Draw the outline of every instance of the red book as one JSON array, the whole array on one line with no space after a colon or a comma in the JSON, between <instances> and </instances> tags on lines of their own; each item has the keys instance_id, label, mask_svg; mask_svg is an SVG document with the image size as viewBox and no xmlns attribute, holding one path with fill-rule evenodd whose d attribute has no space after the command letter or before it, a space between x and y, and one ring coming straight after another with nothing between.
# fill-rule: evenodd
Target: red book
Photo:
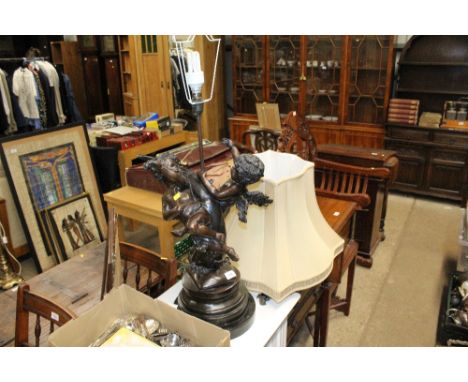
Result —
<instances>
[{"instance_id":1,"label":"red book","mask_svg":"<svg viewBox=\"0 0 468 382\"><path fill-rule=\"evenodd\" d=\"M400 123L414 125L417 123L417 120L412 120L392 118L388 118L387 121L387 122Z\"/></svg>"},{"instance_id":2,"label":"red book","mask_svg":"<svg viewBox=\"0 0 468 382\"><path fill-rule=\"evenodd\" d=\"M389 116L391 115L397 118L414 119L415 119L419 116L418 115L417 113L411 114L413 113L395 113L390 110L389 110L387 115Z\"/></svg>"},{"instance_id":3,"label":"red book","mask_svg":"<svg viewBox=\"0 0 468 382\"><path fill-rule=\"evenodd\" d=\"M389 109L395 110L398 111L404 111L406 112L417 111L419 110L419 106L413 105L406 105L402 104L394 105L390 104L392 105L389 105Z\"/></svg>"},{"instance_id":4,"label":"red book","mask_svg":"<svg viewBox=\"0 0 468 382\"><path fill-rule=\"evenodd\" d=\"M390 104L395 104L414 105L419 105L419 100L409 99L403 99L393 98L391 99L390 100Z\"/></svg>"}]
</instances>

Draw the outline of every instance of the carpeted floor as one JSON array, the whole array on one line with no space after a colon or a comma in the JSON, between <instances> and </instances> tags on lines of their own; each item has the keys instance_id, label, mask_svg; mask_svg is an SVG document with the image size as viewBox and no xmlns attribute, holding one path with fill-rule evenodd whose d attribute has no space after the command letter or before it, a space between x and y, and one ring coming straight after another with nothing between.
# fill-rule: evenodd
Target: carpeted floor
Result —
<instances>
[{"instance_id":1,"label":"carpeted floor","mask_svg":"<svg viewBox=\"0 0 468 382\"><path fill-rule=\"evenodd\" d=\"M374 255L374 265L370 270L359 266L356 269L350 317L346 317L340 312L331 312L329 324L328 346L435 346L440 305L449 274L456 270L460 252L458 240L463 210L456 204L426 199L420 199L393 193L389 199L388 212L386 223L386 240L380 244ZM293 341L293 346L311 346L312 340L305 325ZM339 290L343 296L343 285Z\"/></svg>"},{"instance_id":2,"label":"carpeted floor","mask_svg":"<svg viewBox=\"0 0 468 382\"><path fill-rule=\"evenodd\" d=\"M450 272L455 271L460 252L458 238L463 210L454 203L418 198L393 193L389 198L388 212L386 222L386 240L380 244L374 255L374 265L370 270L357 265L356 269L350 317L345 317L341 312L331 312L327 346L435 346L438 318L441 299ZM294 339L292 346L311 346L312 339L305 325ZM23 266L23 275L27 279L35 275L34 263L29 259ZM337 293L343 295L343 285ZM137 236L142 234L136 231Z\"/></svg>"}]
</instances>

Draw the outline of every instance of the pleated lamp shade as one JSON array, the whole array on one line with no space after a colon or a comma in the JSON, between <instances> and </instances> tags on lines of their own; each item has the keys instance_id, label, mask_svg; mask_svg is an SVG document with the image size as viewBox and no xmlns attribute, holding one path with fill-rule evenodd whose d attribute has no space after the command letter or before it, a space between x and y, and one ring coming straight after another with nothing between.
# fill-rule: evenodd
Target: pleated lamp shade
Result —
<instances>
[{"instance_id":1,"label":"pleated lamp shade","mask_svg":"<svg viewBox=\"0 0 468 382\"><path fill-rule=\"evenodd\" d=\"M232 208L225 220L227 232L227 244L235 249L240 258L236 264L248 289L265 294L278 302L294 292L312 287L323 281L331 272L334 259L343 249L344 242L327 223L320 210L316 199L314 183L314 164L292 154L269 151L257 155L265 165L265 172L262 180L249 187L249 191L261 191L273 199L273 203L266 207L249 206L246 224L238 221L236 208Z\"/></svg>"}]
</instances>

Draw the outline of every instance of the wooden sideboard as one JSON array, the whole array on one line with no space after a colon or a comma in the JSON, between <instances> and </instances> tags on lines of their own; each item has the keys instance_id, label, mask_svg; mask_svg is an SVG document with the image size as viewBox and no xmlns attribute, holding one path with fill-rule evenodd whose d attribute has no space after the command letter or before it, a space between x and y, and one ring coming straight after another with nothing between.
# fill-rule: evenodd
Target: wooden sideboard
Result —
<instances>
[{"instance_id":1,"label":"wooden sideboard","mask_svg":"<svg viewBox=\"0 0 468 382\"><path fill-rule=\"evenodd\" d=\"M444 198L461 202L462 205L466 204L468 189L468 131L440 128L428 128L392 125L386 125L385 148L396 151L399 159L400 165L397 177L391 188L399 191Z\"/></svg>"},{"instance_id":2,"label":"wooden sideboard","mask_svg":"<svg viewBox=\"0 0 468 382\"><path fill-rule=\"evenodd\" d=\"M396 151L400 162L399 174L392 188L401 191L421 195L440 197L465 203L467 198L468 172L468 130L441 128L429 128L396 124L385 124L385 148ZM419 117L423 112L439 113L443 117L445 101L457 101L462 97L468 97L468 36L433 35L413 36L405 45L399 58L395 97L419 100Z\"/></svg>"}]
</instances>

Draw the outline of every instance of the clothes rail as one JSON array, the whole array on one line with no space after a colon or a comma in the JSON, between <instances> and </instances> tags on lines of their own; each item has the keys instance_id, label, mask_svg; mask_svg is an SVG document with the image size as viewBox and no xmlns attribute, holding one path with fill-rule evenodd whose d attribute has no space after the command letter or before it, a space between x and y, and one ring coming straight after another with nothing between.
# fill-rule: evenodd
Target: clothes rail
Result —
<instances>
[{"instance_id":1,"label":"clothes rail","mask_svg":"<svg viewBox=\"0 0 468 382\"><path fill-rule=\"evenodd\" d=\"M29 61L42 60L44 61L49 60L49 57L34 57L29 59L25 57L12 57L10 58L0 58L0 63L8 63L13 62L11 63L18 62Z\"/></svg>"}]
</instances>

